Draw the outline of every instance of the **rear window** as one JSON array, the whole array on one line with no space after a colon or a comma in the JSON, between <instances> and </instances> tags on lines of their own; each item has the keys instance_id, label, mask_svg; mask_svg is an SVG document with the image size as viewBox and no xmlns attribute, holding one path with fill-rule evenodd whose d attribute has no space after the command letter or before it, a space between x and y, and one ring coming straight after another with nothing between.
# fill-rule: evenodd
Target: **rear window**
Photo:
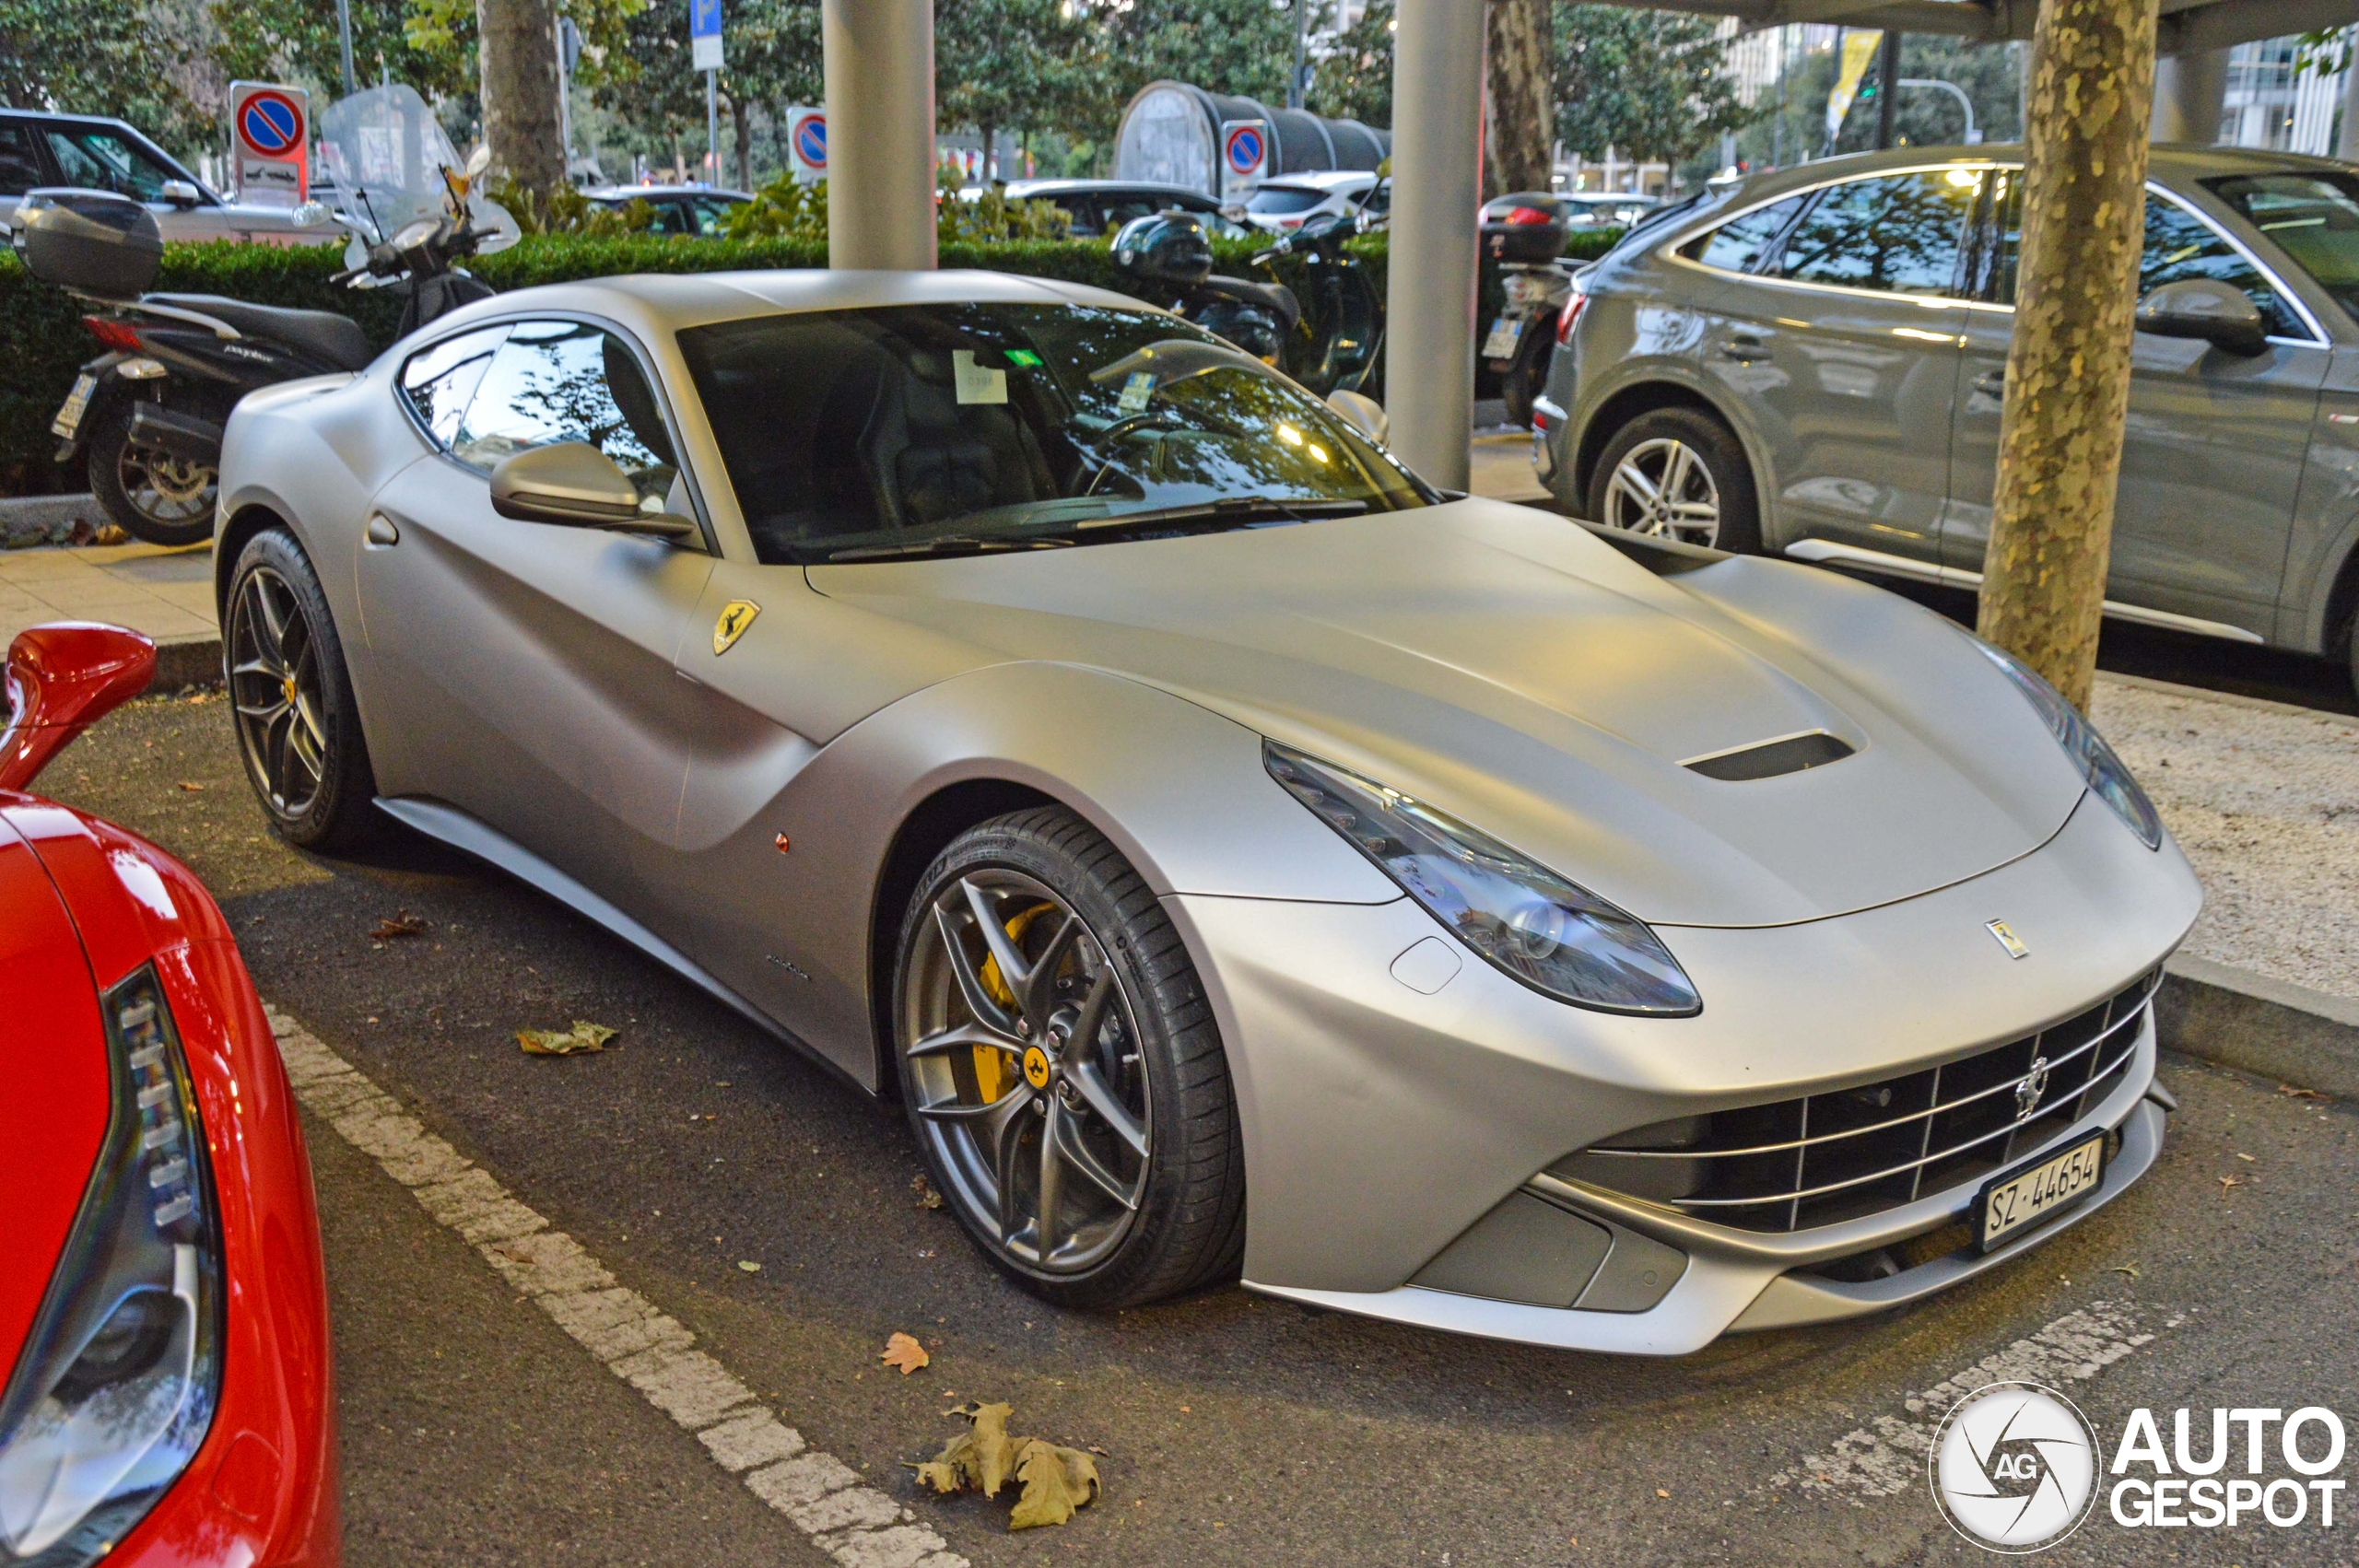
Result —
<instances>
[{"instance_id":1,"label":"rear window","mask_svg":"<svg viewBox=\"0 0 2359 1568\"><path fill-rule=\"evenodd\" d=\"M1788 198L1739 216L1684 246L1680 253L1707 266L1732 272L1749 272L1764 259L1808 199L1806 194Z\"/></svg>"},{"instance_id":2,"label":"rear window","mask_svg":"<svg viewBox=\"0 0 2359 1568\"><path fill-rule=\"evenodd\" d=\"M1247 211L1263 215L1285 215L1305 211L1325 200L1328 193L1313 188L1263 185L1247 202Z\"/></svg>"}]
</instances>

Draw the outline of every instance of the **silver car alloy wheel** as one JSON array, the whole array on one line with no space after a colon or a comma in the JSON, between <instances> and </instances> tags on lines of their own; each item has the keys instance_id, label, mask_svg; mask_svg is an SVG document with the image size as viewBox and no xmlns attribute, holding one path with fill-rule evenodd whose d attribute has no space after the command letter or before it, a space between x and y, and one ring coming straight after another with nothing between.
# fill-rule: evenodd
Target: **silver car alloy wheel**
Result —
<instances>
[{"instance_id":1,"label":"silver car alloy wheel","mask_svg":"<svg viewBox=\"0 0 2359 1568\"><path fill-rule=\"evenodd\" d=\"M229 689L245 764L274 813L286 819L299 818L316 800L326 778L327 750L317 641L290 584L272 568L259 566L245 576L232 607L229 630Z\"/></svg>"},{"instance_id":2,"label":"silver car alloy wheel","mask_svg":"<svg viewBox=\"0 0 2359 1568\"><path fill-rule=\"evenodd\" d=\"M1663 436L1638 443L1618 461L1606 488L1601 523L1612 528L1709 547L1718 544L1721 514L1719 490L1708 464L1695 450L1679 439Z\"/></svg>"},{"instance_id":3,"label":"silver car alloy wheel","mask_svg":"<svg viewBox=\"0 0 2359 1568\"><path fill-rule=\"evenodd\" d=\"M1111 1257L1133 1227L1145 1193L1150 1154L1150 1095L1133 1007L1104 949L1067 902L1037 880L1011 870L977 869L944 883L931 904L906 967L901 1024L920 1124L955 1201L1011 1262L1027 1270L1060 1277L1085 1273Z\"/></svg>"}]
</instances>

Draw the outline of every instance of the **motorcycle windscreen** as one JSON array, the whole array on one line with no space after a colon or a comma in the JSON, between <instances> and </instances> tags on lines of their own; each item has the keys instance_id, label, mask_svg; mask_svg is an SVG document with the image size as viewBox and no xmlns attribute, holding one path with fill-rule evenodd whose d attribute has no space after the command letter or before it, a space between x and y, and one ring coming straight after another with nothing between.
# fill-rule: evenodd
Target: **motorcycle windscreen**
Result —
<instances>
[{"instance_id":1,"label":"motorcycle windscreen","mask_svg":"<svg viewBox=\"0 0 2359 1568\"><path fill-rule=\"evenodd\" d=\"M388 84L337 100L320 114L318 121L323 163L335 180L340 207L373 242L381 241L419 218L440 218L444 214L447 191L442 172L464 173L465 167L432 110L416 89L405 84ZM498 205L475 193L467 199L472 224L490 233L478 249L489 252L513 241L520 232L512 217Z\"/></svg>"}]
</instances>

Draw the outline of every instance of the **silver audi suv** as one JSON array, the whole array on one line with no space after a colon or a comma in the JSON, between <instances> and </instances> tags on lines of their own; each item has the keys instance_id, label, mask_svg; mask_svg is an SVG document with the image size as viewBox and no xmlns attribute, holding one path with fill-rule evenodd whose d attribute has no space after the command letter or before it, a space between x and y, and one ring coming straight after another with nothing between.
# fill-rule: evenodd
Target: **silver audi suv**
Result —
<instances>
[{"instance_id":1,"label":"silver audi suv","mask_svg":"<svg viewBox=\"0 0 2359 1568\"><path fill-rule=\"evenodd\" d=\"M1621 528L1966 587L1978 584L1988 532L2009 343L2022 178L2019 147L1909 148L1829 160L1767 174L1650 216L1585 276L1534 421L1541 476L1574 513ZM2119 618L2350 661L2359 566L2359 168L2295 155L2229 148L2156 146L2151 161L2133 382L2106 610Z\"/></svg>"}]
</instances>

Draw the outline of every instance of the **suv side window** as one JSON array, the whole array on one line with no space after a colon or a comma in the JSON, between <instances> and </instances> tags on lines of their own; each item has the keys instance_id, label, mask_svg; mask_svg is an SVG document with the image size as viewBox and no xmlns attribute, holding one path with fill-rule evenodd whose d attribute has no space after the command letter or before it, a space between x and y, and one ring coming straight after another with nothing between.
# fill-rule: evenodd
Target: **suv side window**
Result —
<instances>
[{"instance_id":1,"label":"suv side window","mask_svg":"<svg viewBox=\"0 0 2359 1568\"><path fill-rule=\"evenodd\" d=\"M495 351L460 419L451 452L464 463L487 473L505 458L531 447L583 440L600 449L633 480L645 510L662 510L679 472L654 393L628 346L616 334L579 322L546 321L517 323Z\"/></svg>"},{"instance_id":2,"label":"suv side window","mask_svg":"<svg viewBox=\"0 0 2359 1568\"><path fill-rule=\"evenodd\" d=\"M509 334L510 326L504 323L445 340L414 356L402 369L401 393L437 442L447 448L456 438L461 419L497 349Z\"/></svg>"},{"instance_id":3,"label":"suv side window","mask_svg":"<svg viewBox=\"0 0 2359 1568\"><path fill-rule=\"evenodd\" d=\"M20 196L32 188L48 183L29 128L24 124L0 122L0 196Z\"/></svg>"},{"instance_id":4,"label":"suv side window","mask_svg":"<svg viewBox=\"0 0 2359 1568\"><path fill-rule=\"evenodd\" d=\"M2138 298L2165 284L2199 276L2214 278L2244 291L2260 312L2271 335L2309 339L2312 333L2256 267L2207 221L2150 189L2145 205L2145 239L2137 287ZM1996 255L1989 294L1999 303L2013 302L2021 224L2022 170L2012 169L1998 171L1993 205Z\"/></svg>"},{"instance_id":5,"label":"suv side window","mask_svg":"<svg viewBox=\"0 0 2359 1568\"><path fill-rule=\"evenodd\" d=\"M106 191L145 203L158 201L163 183L184 178L123 135L99 128L52 126L45 135L65 184Z\"/></svg>"},{"instance_id":6,"label":"suv side window","mask_svg":"<svg viewBox=\"0 0 2359 1568\"><path fill-rule=\"evenodd\" d=\"M1828 188L1786 238L1775 272L1788 279L1912 295L1946 295L1954 292L1964 226L1981 181L1978 170L1930 170L1855 180Z\"/></svg>"},{"instance_id":7,"label":"suv side window","mask_svg":"<svg viewBox=\"0 0 2359 1568\"><path fill-rule=\"evenodd\" d=\"M1683 255L1708 267L1737 273L1750 272L1762 261L1808 199L1808 195L1795 195L1743 215L1691 241L1680 251Z\"/></svg>"}]
</instances>

